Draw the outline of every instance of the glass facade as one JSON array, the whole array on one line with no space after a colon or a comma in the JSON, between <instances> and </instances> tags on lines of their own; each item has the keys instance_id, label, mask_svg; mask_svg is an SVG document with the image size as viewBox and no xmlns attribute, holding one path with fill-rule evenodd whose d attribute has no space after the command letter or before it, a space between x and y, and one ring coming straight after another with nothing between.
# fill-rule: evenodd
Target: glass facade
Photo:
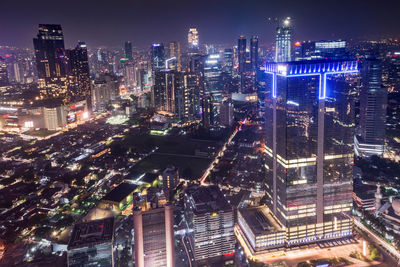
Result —
<instances>
[{"instance_id":1,"label":"glass facade","mask_svg":"<svg viewBox=\"0 0 400 267\"><path fill-rule=\"evenodd\" d=\"M287 64L276 65L267 77L267 85L271 86L271 93L266 101L266 151L268 203L274 214L287 229L287 241L288 245L308 242L321 239L327 239L338 236L342 237L351 234L351 225L348 215L352 202L352 165L353 161L354 109L352 87L348 80L349 76L357 71L354 64L346 71L346 62L319 63L315 62L295 62Z\"/></svg>"},{"instance_id":2,"label":"glass facade","mask_svg":"<svg viewBox=\"0 0 400 267\"><path fill-rule=\"evenodd\" d=\"M275 61L278 62L287 62L291 60L291 39L292 29L289 27L278 27L276 30L276 38L275 57Z\"/></svg>"}]
</instances>

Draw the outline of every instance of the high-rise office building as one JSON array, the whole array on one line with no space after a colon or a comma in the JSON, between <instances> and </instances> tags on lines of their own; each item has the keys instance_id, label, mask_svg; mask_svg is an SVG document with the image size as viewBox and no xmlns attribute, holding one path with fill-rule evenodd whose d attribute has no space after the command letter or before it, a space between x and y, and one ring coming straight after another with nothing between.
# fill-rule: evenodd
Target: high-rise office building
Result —
<instances>
[{"instance_id":1,"label":"high-rise office building","mask_svg":"<svg viewBox=\"0 0 400 267\"><path fill-rule=\"evenodd\" d=\"M151 51L152 66L153 72L165 69L165 56L164 45L161 43L154 43L156 44L152 44Z\"/></svg>"},{"instance_id":2,"label":"high-rise office building","mask_svg":"<svg viewBox=\"0 0 400 267\"><path fill-rule=\"evenodd\" d=\"M356 153L361 156L382 155L384 151L385 141L385 127L386 117L387 95L387 89L382 86L382 65L381 61L373 57L368 57L362 61L361 74L360 108L360 117L359 132L355 139L355 143Z\"/></svg>"},{"instance_id":3,"label":"high-rise office building","mask_svg":"<svg viewBox=\"0 0 400 267\"><path fill-rule=\"evenodd\" d=\"M275 62L287 62L291 61L291 51L292 33L292 29L290 26L290 18L286 18L283 23L283 26L278 27L276 30L276 34L275 55Z\"/></svg>"},{"instance_id":4,"label":"high-rise office building","mask_svg":"<svg viewBox=\"0 0 400 267\"><path fill-rule=\"evenodd\" d=\"M151 95L152 106L158 111L166 112L180 120L184 118L185 108L185 98L184 77L182 73L170 70L159 70L154 73L154 84L152 88Z\"/></svg>"},{"instance_id":5,"label":"high-rise office building","mask_svg":"<svg viewBox=\"0 0 400 267\"><path fill-rule=\"evenodd\" d=\"M180 42L173 41L175 42L169 42L169 58L175 58L175 60L176 64L174 69L178 71L181 71L181 49Z\"/></svg>"},{"instance_id":6,"label":"high-rise office building","mask_svg":"<svg viewBox=\"0 0 400 267\"><path fill-rule=\"evenodd\" d=\"M231 101L225 100L227 101L222 102L220 108L220 112L219 116L220 124L224 126L231 126L233 122L233 104Z\"/></svg>"},{"instance_id":7,"label":"high-rise office building","mask_svg":"<svg viewBox=\"0 0 400 267\"><path fill-rule=\"evenodd\" d=\"M197 118L199 118L200 114L201 107L200 98L200 87L199 85L200 79L198 75L190 73L186 73L183 77L184 95L184 116L190 120Z\"/></svg>"},{"instance_id":8,"label":"high-rise office building","mask_svg":"<svg viewBox=\"0 0 400 267\"><path fill-rule=\"evenodd\" d=\"M234 56L233 49L229 48L224 50L223 59L223 70L231 75L233 74L234 58Z\"/></svg>"},{"instance_id":9,"label":"high-rise office building","mask_svg":"<svg viewBox=\"0 0 400 267\"><path fill-rule=\"evenodd\" d=\"M0 56L0 87L5 86L7 86L9 84L7 68L6 62L4 58Z\"/></svg>"},{"instance_id":10,"label":"high-rise office building","mask_svg":"<svg viewBox=\"0 0 400 267\"><path fill-rule=\"evenodd\" d=\"M38 76L38 84L41 91L41 98L60 98L66 100L67 98L67 88L66 65L64 46L64 40L61 25L43 24L39 24L39 31L37 38L33 38Z\"/></svg>"},{"instance_id":11,"label":"high-rise office building","mask_svg":"<svg viewBox=\"0 0 400 267\"><path fill-rule=\"evenodd\" d=\"M67 50L66 54L68 59L69 85L68 94L68 98L70 102L80 101L86 99L90 106L90 92L91 94L90 85L90 72L88 60L87 45L83 42L79 42L75 49Z\"/></svg>"},{"instance_id":12,"label":"high-rise office building","mask_svg":"<svg viewBox=\"0 0 400 267\"><path fill-rule=\"evenodd\" d=\"M304 61L280 64L276 63L267 64L266 69L268 81L269 95L266 105L266 135L265 150L267 155L266 162L268 169L266 183L268 200L267 204L286 232L284 245L290 246L330 239L352 236L352 219L350 215L352 204L352 178L354 122L354 104L353 95L354 85L349 83L349 77L358 73L358 61Z\"/></svg>"},{"instance_id":13,"label":"high-rise office building","mask_svg":"<svg viewBox=\"0 0 400 267\"><path fill-rule=\"evenodd\" d=\"M151 92L151 106L156 109L161 110L164 106L166 101L165 98L165 93L164 93L166 86L166 71L164 70L162 71L158 71L154 72L153 77L153 84Z\"/></svg>"},{"instance_id":14,"label":"high-rise office building","mask_svg":"<svg viewBox=\"0 0 400 267\"><path fill-rule=\"evenodd\" d=\"M195 28L190 28L188 34L188 40L189 48L192 49L198 49L199 45L199 34L197 29Z\"/></svg>"},{"instance_id":15,"label":"high-rise office building","mask_svg":"<svg viewBox=\"0 0 400 267\"><path fill-rule=\"evenodd\" d=\"M250 40L250 53L251 67L251 71L255 73L256 73L258 66L258 36L252 36L252 37Z\"/></svg>"},{"instance_id":16,"label":"high-rise office building","mask_svg":"<svg viewBox=\"0 0 400 267\"><path fill-rule=\"evenodd\" d=\"M98 79L95 80L92 89L91 97L92 105L93 110L101 112L106 111L111 103L112 100L115 100L118 95L120 82L116 76L108 73L106 73L101 75Z\"/></svg>"},{"instance_id":17,"label":"high-rise office building","mask_svg":"<svg viewBox=\"0 0 400 267\"><path fill-rule=\"evenodd\" d=\"M185 192L185 212L186 220L191 231L190 238L193 245L193 252L196 263L212 258L228 256L234 254L236 241L234 234L234 216L232 207L228 203L218 186L214 186L188 188Z\"/></svg>"},{"instance_id":18,"label":"high-rise office building","mask_svg":"<svg viewBox=\"0 0 400 267\"><path fill-rule=\"evenodd\" d=\"M344 60L348 58L348 55L346 49L346 41L342 40L331 40L329 41L318 41L314 43L314 59L336 60Z\"/></svg>"},{"instance_id":19,"label":"high-rise office building","mask_svg":"<svg viewBox=\"0 0 400 267\"><path fill-rule=\"evenodd\" d=\"M178 185L179 181L179 172L178 168L174 166L170 166L164 170L162 175L163 181L163 189L164 193L167 197L168 200L171 195L172 190Z\"/></svg>"},{"instance_id":20,"label":"high-rise office building","mask_svg":"<svg viewBox=\"0 0 400 267\"><path fill-rule=\"evenodd\" d=\"M222 98L221 94L222 94L221 74L222 72L222 58L220 54L211 54L209 55L208 55L204 63L204 71L205 87L205 91L211 94L217 99Z\"/></svg>"},{"instance_id":21,"label":"high-rise office building","mask_svg":"<svg viewBox=\"0 0 400 267\"><path fill-rule=\"evenodd\" d=\"M144 211L140 210L133 210L134 236L134 244L135 266L140 267L151 267L156 266L175 267L175 261L174 229L173 228L174 224L173 207L171 203L167 203L164 208L157 208Z\"/></svg>"},{"instance_id":22,"label":"high-rise office building","mask_svg":"<svg viewBox=\"0 0 400 267\"><path fill-rule=\"evenodd\" d=\"M294 54L295 58L294 59L295 61L310 60L344 60L350 58L346 49L346 41L342 40L330 40L328 41L309 41L301 43L297 41L294 45L295 47Z\"/></svg>"},{"instance_id":23,"label":"high-rise office building","mask_svg":"<svg viewBox=\"0 0 400 267\"><path fill-rule=\"evenodd\" d=\"M388 75L386 83L389 90L392 91L396 92L400 92L400 51L398 51L391 53L391 54L387 61L387 69L388 67L387 73Z\"/></svg>"},{"instance_id":24,"label":"high-rise office building","mask_svg":"<svg viewBox=\"0 0 400 267\"><path fill-rule=\"evenodd\" d=\"M208 129L213 122L213 108L211 98L208 94L206 95L204 95L201 99L201 110L202 120L202 124L205 129Z\"/></svg>"},{"instance_id":25,"label":"high-rise office building","mask_svg":"<svg viewBox=\"0 0 400 267\"><path fill-rule=\"evenodd\" d=\"M130 61L134 60L133 59L133 55L132 44L130 41L126 41L125 44L125 58L126 58Z\"/></svg>"},{"instance_id":26,"label":"high-rise office building","mask_svg":"<svg viewBox=\"0 0 400 267\"><path fill-rule=\"evenodd\" d=\"M240 74L246 71L246 49L247 41L245 37L246 36L241 35L238 40L238 58L239 70L239 74Z\"/></svg>"}]
</instances>

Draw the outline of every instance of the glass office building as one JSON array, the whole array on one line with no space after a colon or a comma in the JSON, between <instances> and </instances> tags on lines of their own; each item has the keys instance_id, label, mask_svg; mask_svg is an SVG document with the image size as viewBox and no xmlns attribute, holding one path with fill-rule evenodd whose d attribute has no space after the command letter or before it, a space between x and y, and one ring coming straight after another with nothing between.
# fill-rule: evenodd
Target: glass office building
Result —
<instances>
[{"instance_id":1,"label":"glass office building","mask_svg":"<svg viewBox=\"0 0 400 267\"><path fill-rule=\"evenodd\" d=\"M354 113L351 77L358 72L357 61L303 61L278 64L274 63L266 65L268 91L266 102L266 139L265 143L267 176L266 181L269 208L286 230L286 246L289 246L329 239L339 238L352 235L352 220L349 215L352 204L352 173L353 155Z\"/></svg>"}]
</instances>

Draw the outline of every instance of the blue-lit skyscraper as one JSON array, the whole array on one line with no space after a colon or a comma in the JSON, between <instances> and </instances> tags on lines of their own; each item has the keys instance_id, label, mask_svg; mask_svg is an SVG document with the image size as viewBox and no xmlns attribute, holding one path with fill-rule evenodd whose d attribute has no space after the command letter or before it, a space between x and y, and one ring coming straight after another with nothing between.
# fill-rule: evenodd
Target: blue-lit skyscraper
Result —
<instances>
[{"instance_id":1,"label":"blue-lit skyscraper","mask_svg":"<svg viewBox=\"0 0 400 267\"><path fill-rule=\"evenodd\" d=\"M352 235L352 220L349 215L352 205L352 168L353 158L354 110L352 89L354 85L348 84L349 76L358 72L358 66L356 61L305 61L301 62L290 62L282 64L272 63L266 65L268 92L266 102L266 161L267 171L266 182L268 199L267 203L273 213L280 222L286 231L285 244L290 246L330 239L339 238Z\"/></svg>"}]
</instances>

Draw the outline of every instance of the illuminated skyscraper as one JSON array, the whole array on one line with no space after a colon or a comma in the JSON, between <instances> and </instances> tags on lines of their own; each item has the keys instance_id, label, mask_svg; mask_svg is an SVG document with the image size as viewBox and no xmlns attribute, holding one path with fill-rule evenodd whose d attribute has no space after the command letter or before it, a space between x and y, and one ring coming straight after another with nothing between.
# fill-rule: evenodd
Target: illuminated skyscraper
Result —
<instances>
[{"instance_id":1,"label":"illuminated skyscraper","mask_svg":"<svg viewBox=\"0 0 400 267\"><path fill-rule=\"evenodd\" d=\"M201 103L200 96L200 89L199 82L200 84L200 79L199 75L190 73L186 73L183 77L184 93L184 111L185 117L189 119L190 120L201 117L200 116Z\"/></svg>"},{"instance_id":2,"label":"illuminated skyscraper","mask_svg":"<svg viewBox=\"0 0 400 267\"><path fill-rule=\"evenodd\" d=\"M210 258L229 256L234 255L236 241L234 234L234 217L233 210L218 187L214 185L213 186L188 188L185 192L185 211L186 219L190 232L191 245L193 243L193 252L196 263L206 260Z\"/></svg>"},{"instance_id":3,"label":"illuminated skyscraper","mask_svg":"<svg viewBox=\"0 0 400 267\"><path fill-rule=\"evenodd\" d=\"M224 59L223 57L224 64L224 68L223 66L224 71L232 75L233 71L234 60L233 49L229 48L224 50Z\"/></svg>"},{"instance_id":4,"label":"illuminated skyscraper","mask_svg":"<svg viewBox=\"0 0 400 267\"><path fill-rule=\"evenodd\" d=\"M91 94L90 85L90 73L88 60L87 45L83 42L79 42L75 49L67 50L68 63L69 81L68 100L71 102L84 100L86 99L90 106L90 92Z\"/></svg>"},{"instance_id":5,"label":"illuminated skyscraper","mask_svg":"<svg viewBox=\"0 0 400 267\"><path fill-rule=\"evenodd\" d=\"M355 141L356 153L362 156L382 155L384 151L385 139L386 107L387 105L387 89L382 86L382 63L376 58L367 57L362 63L361 74L360 108L360 130L359 135L356 136Z\"/></svg>"},{"instance_id":6,"label":"illuminated skyscraper","mask_svg":"<svg viewBox=\"0 0 400 267\"><path fill-rule=\"evenodd\" d=\"M251 40L250 41L250 54L251 66L251 70L252 72L256 72L257 71L258 63L258 36L252 36Z\"/></svg>"},{"instance_id":7,"label":"illuminated skyscraper","mask_svg":"<svg viewBox=\"0 0 400 267\"><path fill-rule=\"evenodd\" d=\"M169 114L174 116L181 121L185 116L185 98L184 77L182 73L171 70L162 70L154 72L154 84L152 88L151 101L152 99L152 106L158 111L168 112Z\"/></svg>"},{"instance_id":8,"label":"illuminated skyscraper","mask_svg":"<svg viewBox=\"0 0 400 267\"><path fill-rule=\"evenodd\" d=\"M36 39L35 37L33 40L35 52L38 76L38 84L41 91L41 98L60 98L66 100L67 98L67 89L66 64L64 46L64 40L61 25L43 24L39 24L39 32Z\"/></svg>"},{"instance_id":9,"label":"illuminated skyscraper","mask_svg":"<svg viewBox=\"0 0 400 267\"><path fill-rule=\"evenodd\" d=\"M303 61L280 64L274 63L266 64L266 69L270 91L266 104L266 140L265 144L267 173L266 182L269 208L279 221L286 232L285 245L292 246L323 240L352 236L352 220L350 216L352 204L352 179L354 120L353 90L355 85L350 84L348 78L358 72L358 61Z\"/></svg>"},{"instance_id":10,"label":"illuminated skyscraper","mask_svg":"<svg viewBox=\"0 0 400 267\"><path fill-rule=\"evenodd\" d=\"M165 207L148 210L147 211L137 210L133 210L134 236L134 244L135 266L140 267L149 267L158 266L175 267L175 261L174 228L173 206L171 203L167 203Z\"/></svg>"},{"instance_id":11,"label":"illuminated skyscraper","mask_svg":"<svg viewBox=\"0 0 400 267\"><path fill-rule=\"evenodd\" d=\"M294 61L311 60L344 60L349 57L346 48L346 41L340 40L330 40L328 41L309 41L301 43L297 42L294 44L295 48L294 52L295 56Z\"/></svg>"},{"instance_id":12,"label":"illuminated skyscraper","mask_svg":"<svg viewBox=\"0 0 400 267\"><path fill-rule=\"evenodd\" d=\"M283 26L278 27L276 30L276 35L275 56L275 62L287 62L291 61L291 55L292 29L290 26L290 18L288 18L283 21Z\"/></svg>"},{"instance_id":13,"label":"illuminated skyscraper","mask_svg":"<svg viewBox=\"0 0 400 267\"><path fill-rule=\"evenodd\" d=\"M175 58L175 67L174 69L178 71L181 71L181 47L179 42L175 42L175 41L169 43L169 58Z\"/></svg>"},{"instance_id":14,"label":"illuminated skyscraper","mask_svg":"<svg viewBox=\"0 0 400 267\"><path fill-rule=\"evenodd\" d=\"M164 170L162 175L163 179L163 189L164 193L167 197L167 199L169 199L171 195L172 190L178 185L179 181L179 171L177 167L173 166L172 166L170 167L169 167Z\"/></svg>"},{"instance_id":15,"label":"illuminated skyscraper","mask_svg":"<svg viewBox=\"0 0 400 267\"><path fill-rule=\"evenodd\" d=\"M196 28L190 28L188 34L188 40L189 48L192 49L198 49L199 45L199 34Z\"/></svg>"},{"instance_id":16,"label":"illuminated skyscraper","mask_svg":"<svg viewBox=\"0 0 400 267\"><path fill-rule=\"evenodd\" d=\"M222 58L220 54L211 54L209 55L208 55L204 63L204 75L206 88L206 92L212 93L211 94L215 97L220 98L222 93L221 75L222 71Z\"/></svg>"},{"instance_id":17,"label":"illuminated skyscraper","mask_svg":"<svg viewBox=\"0 0 400 267\"><path fill-rule=\"evenodd\" d=\"M156 44L152 44L151 51L152 67L153 71L157 71L165 69L165 56L164 45L161 43L154 43Z\"/></svg>"},{"instance_id":18,"label":"illuminated skyscraper","mask_svg":"<svg viewBox=\"0 0 400 267\"><path fill-rule=\"evenodd\" d=\"M246 44L247 42L245 36L241 35L239 39L238 40L238 58L239 70L239 74L245 72L246 68L245 69L246 61Z\"/></svg>"},{"instance_id":19,"label":"illuminated skyscraper","mask_svg":"<svg viewBox=\"0 0 400 267\"><path fill-rule=\"evenodd\" d=\"M130 41L126 41L125 44L125 57L130 61L134 60L133 59L132 43Z\"/></svg>"},{"instance_id":20,"label":"illuminated skyscraper","mask_svg":"<svg viewBox=\"0 0 400 267\"><path fill-rule=\"evenodd\" d=\"M3 86L5 86L9 84L7 69L6 63L5 59L0 56L0 87Z\"/></svg>"}]
</instances>

